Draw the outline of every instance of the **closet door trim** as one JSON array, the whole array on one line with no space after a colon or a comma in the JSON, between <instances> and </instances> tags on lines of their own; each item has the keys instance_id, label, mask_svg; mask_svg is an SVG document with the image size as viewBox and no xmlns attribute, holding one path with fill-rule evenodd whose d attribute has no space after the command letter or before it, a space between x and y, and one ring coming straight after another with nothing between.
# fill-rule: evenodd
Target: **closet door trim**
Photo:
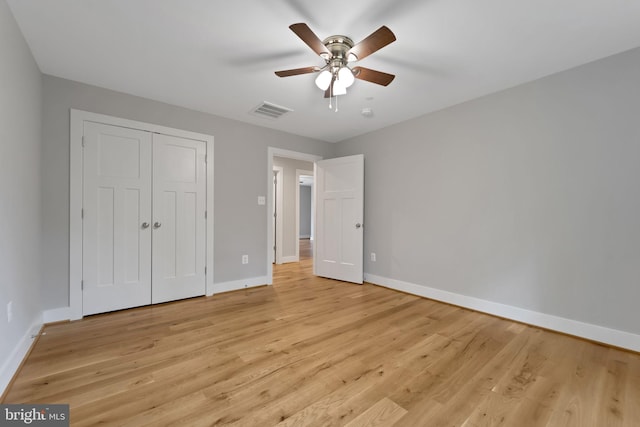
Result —
<instances>
[{"instance_id":1,"label":"closet door trim","mask_svg":"<svg viewBox=\"0 0 640 427\"><path fill-rule=\"evenodd\" d=\"M152 124L79 110L70 109L70 183L69 216L69 320L75 320L83 318L82 311L82 243L83 239L82 226L83 184L83 159L82 150L84 122L93 122L123 127L206 142L206 203L207 207L206 230L206 296L213 295L213 288L214 266L213 260L214 196L214 172L213 167L214 137L209 135Z\"/></svg>"}]
</instances>

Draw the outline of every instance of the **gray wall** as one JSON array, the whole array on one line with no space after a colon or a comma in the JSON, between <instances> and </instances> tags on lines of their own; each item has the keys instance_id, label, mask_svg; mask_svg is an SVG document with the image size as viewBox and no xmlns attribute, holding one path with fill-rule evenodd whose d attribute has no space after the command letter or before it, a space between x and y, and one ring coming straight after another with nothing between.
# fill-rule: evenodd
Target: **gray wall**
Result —
<instances>
[{"instance_id":1,"label":"gray wall","mask_svg":"<svg viewBox=\"0 0 640 427\"><path fill-rule=\"evenodd\" d=\"M365 153L365 271L371 274L640 334L640 261L640 48L343 142L338 145L338 155ZM377 252L377 263L370 262L368 253Z\"/></svg>"},{"instance_id":2,"label":"gray wall","mask_svg":"<svg viewBox=\"0 0 640 427\"><path fill-rule=\"evenodd\" d=\"M314 163L298 160L278 157L274 157L273 161L273 165L282 167L284 176L283 187L283 210L282 214L283 222L283 230L282 257L294 257L296 254L296 247L299 243L299 239L296 233L296 204L298 203L296 199L296 188L298 185L296 178L296 169L300 170L313 171ZM334 157L331 155L324 158ZM336 146L332 145L332 148Z\"/></svg>"},{"instance_id":3,"label":"gray wall","mask_svg":"<svg viewBox=\"0 0 640 427\"><path fill-rule=\"evenodd\" d=\"M0 344L0 373L5 373L5 364L22 337L26 335L31 325L39 321L42 304L40 292L42 279L40 265L41 258L40 250L43 239L42 230L40 173L42 102L42 83L41 74L19 29L5 1L0 0ZM6 308L9 301L13 301L14 318L10 325L7 320Z\"/></svg>"},{"instance_id":4,"label":"gray wall","mask_svg":"<svg viewBox=\"0 0 640 427\"><path fill-rule=\"evenodd\" d=\"M311 200L312 192L310 186L300 186L300 206L299 210L300 214L300 222L299 237L303 237L307 238L311 236Z\"/></svg>"},{"instance_id":5,"label":"gray wall","mask_svg":"<svg viewBox=\"0 0 640 427\"><path fill-rule=\"evenodd\" d=\"M265 276L267 261L267 224L266 207L257 205L257 196L266 196L268 188L267 169L267 150L269 146L330 157L334 149L332 144L247 124L146 99L45 75L44 80L44 117L43 124L44 144L43 181L46 196L44 200L44 231L46 238L44 251L47 255L44 260L46 309L68 306L69 138L69 109L72 108L213 135L215 140L214 165L215 184L214 251L215 266L214 279L215 283ZM249 254L250 264L241 265L241 254Z\"/></svg>"}]
</instances>

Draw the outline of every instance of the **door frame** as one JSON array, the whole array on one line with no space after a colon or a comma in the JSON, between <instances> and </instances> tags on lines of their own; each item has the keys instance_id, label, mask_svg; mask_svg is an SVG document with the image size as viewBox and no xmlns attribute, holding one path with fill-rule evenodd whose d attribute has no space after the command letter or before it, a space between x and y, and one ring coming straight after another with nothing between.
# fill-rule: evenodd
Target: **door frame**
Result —
<instances>
[{"instance_id":1,"label":"door frame","mask_svg":"<svg viewBox=\"0 0 640 427\"><path fill-rule=\"evenodd\" d=\"M272 263L278 264L282 264L282 253L283 231L283 203L284 171L283 167L275 166L273 167L274 179L276 179L274 199L274 203L275 209L274 208L275 222L275 235L274 239L275 247L275 258Z\"/></svg>"},{"instance_id":2,"label":"door frame","mask_svg":"<svg viewBox=\"0 0 640 427\"><path fill-rule=\"evenodd\" d=\"M69 314L70 320L82 319L82 272L83 266L82 243L83 235L82 218L83 196L83 153L82 149L84 128L84 121L94 122L145 131L206 142L206 194L207 198L206 207L207 212L206 223L206 296L213 295L214 261L213 263L214 249L213 240L214 230L214 136L111 116L74 109L70 109L70 146L69 229Z\"/></svg>"},{"instance_id":3,"label":"door frame","mask_svg":"<svg viewBox=\"0 0 640 427\"><path fill-rule=\"evenodd\" d=\"M273 205L274 201L272 175L273 177L273 157L280 157L306 161L315 163L315 162L324 158L321 156L273 147L268 147L267 152L267 207L266 211L267 229L267 254L273 250L273 244L274 240L272 222ZM273 267L271 256L266 256L267 266L267 284L270 285L273 283Z\"/></svg>"}]
</instances>

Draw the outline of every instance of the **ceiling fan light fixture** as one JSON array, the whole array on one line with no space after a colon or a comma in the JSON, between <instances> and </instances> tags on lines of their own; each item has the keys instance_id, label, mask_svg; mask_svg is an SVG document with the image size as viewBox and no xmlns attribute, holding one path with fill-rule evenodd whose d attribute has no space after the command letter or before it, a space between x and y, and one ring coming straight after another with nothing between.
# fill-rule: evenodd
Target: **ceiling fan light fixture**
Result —
<instances>
[{"instance_id":1,"label":"ceiling fan light fixture","mask_svg":"<svg viewBox=\"0 0 640 427\"><path fill-rule=\"evenodd\" d=\"M358 61L358 57L354 54L350 52L349 52L347 57L347 61L350 62L354 62Z\"/></svg>"},{"instance_id":2,"label":"ceiling fan light fixture","mask_svg":"<svg viewBox=\"0 0 640 427\"><path fill-rule=\"evenodd\" d=\"M355 79L353 72L348 67L344 66L338 71L338 80L343 84L345 88L349 87L354 83Z\"/></svg>"},{"instance_id":3,"label":"ceiling fan light fixture","mask_svg":"<svg viewBox=\"0 0 640 427\"><path fill-rule=\"evenodd\" d=\"M334 81L333 86L332 95L334 96L345 95L347 92L346 87L343 82L342 82L338 79Z\"/></svg>"},{"instance_id":4,"label":"ceiling fan light fixture","mask_svg":"<svg viewBox=\"0 0 640 427\"><path fill-rule=\"evenodd\" d=\"M331 83L332 77L332 73L327 70L323 70L318 76L315 81L316 84L318 88L324 91L326 91L329 87Z\"/></svg>"}]
</instances>

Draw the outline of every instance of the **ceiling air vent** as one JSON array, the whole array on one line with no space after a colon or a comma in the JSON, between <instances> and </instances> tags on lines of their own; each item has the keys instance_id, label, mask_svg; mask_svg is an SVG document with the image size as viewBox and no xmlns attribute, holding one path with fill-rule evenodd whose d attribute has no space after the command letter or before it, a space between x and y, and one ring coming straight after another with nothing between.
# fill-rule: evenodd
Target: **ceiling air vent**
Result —
<instances>
[{"instance_id":1,"label":"ceiling air vent","mask_svg":"<svg viewBox=\"0 0 640 427\"><path fill-rule=\"evenodd\" d=\"M252 110L251 114L262 117L268 118L273 120L279 118L285 114L293 111L291 109L274 104L265 101Z\"/></svg>"}]
</instances>

